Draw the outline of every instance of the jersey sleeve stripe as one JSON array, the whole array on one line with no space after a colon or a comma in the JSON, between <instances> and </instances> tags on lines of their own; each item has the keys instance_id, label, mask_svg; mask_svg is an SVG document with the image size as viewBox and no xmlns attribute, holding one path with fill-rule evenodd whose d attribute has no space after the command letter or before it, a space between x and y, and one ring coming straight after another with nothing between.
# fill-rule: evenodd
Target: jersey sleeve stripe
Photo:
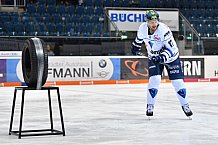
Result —
<instances>
[{"instance_id":1,"label":"jersey sleeve stripe","mask_svg":"<svg viewBox=\"0 0 218 145\"><path fill-rule=\"evenodd\" d=\"M166 56L162 54L159 55L162 56L165 62L167 60Z\"/></svg>"},{"instance_id":2,"label":"jersey sleeve stripe","mask_svg":"<svg viewBox=\"0 0 218 145\"><path fill-rule=\"evenodd\" d=\"M135 38L139 41L143 41L143 39L138 38L138 36Z\"/></svg>"},{"instance_id":3,"label":"jersey sleeve stripe","mask_svg":"<svg viewBox=\"0 0 218 145\"><path fill-rule=\"evenodd\" d=\"M172 58L174 54L173 53L169 48L165 48L165 50L167 50L170 54Z\"/></svg>"},{"instance_id":4,"label":"jersey sleeve stripe","mask_svg":"<svg viewBox=\"0 0 218 145\"><path fill-rule=\"evenodd\" d=\"M134 41L133 43L137 45L140 45L141 47L142 43L143 42L138 42Z\"/></svg>"},{"instance_id":5,"label":"jersey sleeve stripe","mask_svg":"<svg viewBox=\"0 0 218 145\"><path fill-rule=\"evenodd\" d=\"M141 44L140 44L133 42L132 44L133 46L141 48Z\"/></svg>"},{"instance_id":6,"label":"jersey sleeve stripe","mask_svg":"<svg viewBox=\"0 0 218 145\"><path fill-rule=\"evenodd\" d=\"M169 59L171 57L169 53L165 51L162 53L164 56L168 55Z\"/></svg>"}]
</instances>

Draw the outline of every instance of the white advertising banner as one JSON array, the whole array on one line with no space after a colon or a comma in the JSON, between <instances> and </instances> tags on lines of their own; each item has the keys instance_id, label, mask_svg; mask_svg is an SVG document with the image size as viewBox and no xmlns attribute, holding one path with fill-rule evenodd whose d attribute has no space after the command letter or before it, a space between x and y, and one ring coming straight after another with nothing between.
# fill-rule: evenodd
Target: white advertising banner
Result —
<instances>
[{"instance_id":1,"label":"white advertising banner","mask_svg":"<svg viewBox=\"0 0 218 145\"><path fill-rule=\"evenodd\" d=\"M120 31L137 31L141 23L145 22L145 11L147 10L108 10L108 13L112 23L109 24L110 30L114 32L115 28L112 24L113 22L119 30ZM179 12L177 11L156 11L159 13L160 17L160 21L168 25L172 32L173 31L179 31Z\"/></svg>"},{"instance_id":2,"label":"white advertising banner","mask_svg":"<svg viewBox=\"0 0 218 145\"><path fill-rule=\"evenodd\" d=\"M205 78L218 78L218 60L217 56L211 56L209 57L205 57Z\"/></svg>"},{"instance_id":3,"label":"white advertising banner","mask_svg":"<svg viewBox=\"0 0 218 145\"><path fill-rule=\"evenodd\" d=\"M48 76L48 80L51 81L66 81L85 80L108 80L112 77L114 70L113 64L110 58L101 58L89 57L91 58L83 57L56 57L49 57Z\"/></svg>"},{"instance_id":4,"label":"white advertising banner","mask_svg":"<svg viewBox=\"0 0 218 145\"><path fill-rule=\"evenodd\" d=\"M22 51L0 51L0 57L18 57L22 56Z\"/></svg>"}]
</instances>

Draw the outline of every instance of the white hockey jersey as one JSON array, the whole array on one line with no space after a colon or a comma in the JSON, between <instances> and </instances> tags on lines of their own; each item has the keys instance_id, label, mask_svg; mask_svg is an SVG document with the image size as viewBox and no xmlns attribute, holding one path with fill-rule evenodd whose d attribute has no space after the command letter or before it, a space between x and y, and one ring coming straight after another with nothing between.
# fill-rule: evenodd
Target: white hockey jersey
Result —
<instances>
[{"instance_id":1,"label":"white hockey jersey","mask_svg":"<svg viewBox=\"0 0 218 145\"><path fill-rule=\"evenodd\" d=\"M147 22L145 22L140 25L140 26L137 33L137 38L136 36L135 40L132 45L140 50L142 44L144 41L148 54L148 58L150 58L153 56L161 55L164 59L164 63L169 63L177 59L179 55L178 48L176 43L174 39L171 31L168 26L160 22L159 21L159 26L158 26L156 31L153 34L149 35L149 30Z\"/></svg>"}]
</instances>

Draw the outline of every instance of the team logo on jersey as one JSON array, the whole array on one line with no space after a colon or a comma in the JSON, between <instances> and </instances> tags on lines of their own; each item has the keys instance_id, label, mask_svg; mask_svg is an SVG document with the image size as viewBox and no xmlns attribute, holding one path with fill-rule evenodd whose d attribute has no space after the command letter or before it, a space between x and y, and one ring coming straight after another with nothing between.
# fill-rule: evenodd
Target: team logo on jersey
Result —
<instances>
[{"instance_id":1,"label":"team logo on jersey","mask_svg":"<svg viewBox=\"0 0 218 145\"><path fill-rule=\"evenodd\" d=\"M160 37L158 35L154 35L154 40L156 41L160 41Z\"/></svg>"},{"instance_id":2,"label":"team logo on jersey","mask_svg":"<svg viewBox=\"0 0 218 145\"><path fill-rule=\"evenodd\" d=\"M159 54L163 52L164 50L164 48L161 48L161 49L157 51L151 50L150 49L151 54Z\"/></svg>"},{"instance_id":3,"label":"team logo on jersey","mask_svg":"<svg viewBox=\"0 0 218 145\"><path fill-rule=\"evenodd\" d=\"M154 43L150 41L148 42L151 48L152 48L152 47Z\"/></svg>"}]
</instances>

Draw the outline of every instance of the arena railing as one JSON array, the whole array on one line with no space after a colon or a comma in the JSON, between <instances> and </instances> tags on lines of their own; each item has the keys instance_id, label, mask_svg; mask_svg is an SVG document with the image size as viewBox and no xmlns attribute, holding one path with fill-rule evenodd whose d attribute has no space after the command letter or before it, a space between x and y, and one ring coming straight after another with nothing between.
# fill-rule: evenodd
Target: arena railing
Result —
<instances>
[{"instance_id":1,"label":"arena railing","mask_svg":"<svg viewBox=\"0 0 218 145\"><path fill-rule=\"evenodd\" d=\"M11 0L9 1L0 1L0 6L3 7L21 7L19 6L24 7L26 4L26 0Z\"/></svg>"},{"instance_id":2,"label":"arena railing","mask_svg":"<svg viewBox=\"0 0 218 145\"><path fill-rule=\"evenodd\" d=\"M180 19L180 28L179 35L184 36L185 45L185 49L191 49L192 53L192 55L202 55L204 54L204 50L201 38L196 30L190 23L182 13L181 12L179 13Z\"/></svg>"}]
</instances>

